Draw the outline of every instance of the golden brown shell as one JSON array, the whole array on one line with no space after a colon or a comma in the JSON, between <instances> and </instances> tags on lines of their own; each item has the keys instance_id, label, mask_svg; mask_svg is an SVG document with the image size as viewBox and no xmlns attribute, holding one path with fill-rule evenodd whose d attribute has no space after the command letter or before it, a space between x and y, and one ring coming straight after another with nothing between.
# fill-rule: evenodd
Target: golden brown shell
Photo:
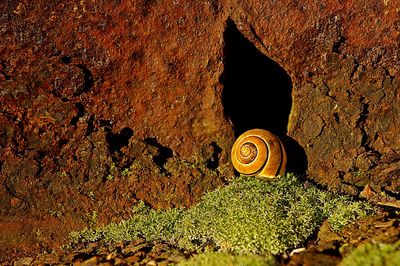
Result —
<instances>
[{"instance_id":1,"label":"golden brown shell","mask_svg":"<svg viewBox=\"0 0 400 266\"><path fill-rule=\"evenodd\" d=\"M233 165L238 172L244 175L252 175L262 177L273 178L284 173L287 161L286 153L282 143L277 136L266 130L260 129L252 129L239 136L232 147L231 158Z\"/></svg>"}]
</instances>

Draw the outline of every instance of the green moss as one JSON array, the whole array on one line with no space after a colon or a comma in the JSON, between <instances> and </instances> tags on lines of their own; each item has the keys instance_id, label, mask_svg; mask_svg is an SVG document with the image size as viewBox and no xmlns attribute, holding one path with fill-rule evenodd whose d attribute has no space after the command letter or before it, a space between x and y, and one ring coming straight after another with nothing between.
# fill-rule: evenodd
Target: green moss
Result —
<instances>
[{"instance_id":1,"label":"green moss","mask_svg":"<svg viewBox=\"0 0 400 266\"><path fill-rule=\"evenodd\" d=\"M366 215L369 209L365 203L354 203L347 197L340 197L319 190L314 187L305 188L293 175L286 175L278 180L266 182L253 178L243 177L225 187L207 194L201 203L191 208L177 224L177 235L179 235L179 245L187 249L193 249L201 243L213 242L223 250L238 253L269 253L276 254L281 253L290 248L294 248L304 242L327 217L333 222L332 227L337 230L357 217Z\"/></svg>"},{"instance_id":2,"label":"green moss","mask_svg":"<svg viewBox=\"0 0 400 266\"><path fill-rule=\"evenodd\" d=\"M237 265L244 266L272 266L277 264L273 256L262 257L257 255L233 255L225 253L211 252L207 252L192 257L188 260L182 262L177 265L182 266L213 266L228 265L233 266Z\"/></svg>"},{"instance_id":3,"label":"green moss","mask_svg":"<svg viewBox=\"0 0 400 266\"><path fill-rule=\"evenodd\" d=\"M151 209L141 202L133 208L133 214L131 219L123 221L118 224L113 223L99 228L91 229L87 228L78 232L73 232L69 235L72 243L87 242L92 242L100 240L103 240L107 242L114 241L132 240L138 237L144 237L149 240L154 240L158 239L168 241L173 241L174 238L176 222L180 219L184 211L180 209L172 209L168 211L160 211Z\"/></svg>"},{"instance_id":4,"label":"green moss","mask_svg":"<svg viewBox=\"0 0 400 266\"><path fill-rule=\"evenodd\" d=\"M351 221L353 221L360 217L365 217L368 213L372 213L374 209L373 207L369 205L364 202L356 201L353 202L342 197L339 198L333 199L332 198L329 204L328 210L330 214L328 218L328 221L334 231L338 231L341 229Z\"/></svg>"},{"instance_id":5,"label":"green moss","mask_svg":"<svg viewBox=\"0 0 400 266\"><path fill-rule=\"evenodd\" d=\"M375 266L396 265L400 265L400 241L393 244L375 243L370 243L364 244L358 247L345 257L339 265L342 266Z\"/></svg>"},{"instance_id":6,"label":"green moss","mask_svg":"<svg viewBox=\"0 0 400 266\"><path fill-rule=\"evenodd\" d=\"M122 176L128 176L132 174L132 171L131 173L130 168L125 168L121 173Z\"/></svg>"},{"instance_id":7,"label":"green moss","mask_svg":"<svg viewBox=\"0 0 400 266\"><path fill-rule=\"evenodd\" d=\"M109 241L131 240L139 236L152 240L159 239L189 250L200 250L209 243L213 243L219 250L242 254L278 254L301 245L310 236L324 220L328 219L334 229L338 230L351 221L372 211L371 207L365 203L352 201L349 197L335 195L319 190L312 186L304 187L294 175L288 174L276 180L270 181L262 181L252 177L242 177L235 180L230 184L205 195L200 203L188 209L174 209L166 211L151 210L142 203L135 207L132 218L119 224L112 224L96 229L88 229L72 234L72 242L93 241L102 239Z\"/></svg>"},{"instance_id":8,"label":"green moss","mask_svg":"<svg viewBox=\"0 0 400 266\"><path fill-rule=\"evenodd\" d=\"M109 173L106 177L106 180L111 181L114 179L114 176L110 174Z\"/></svg>"}]
</instances>

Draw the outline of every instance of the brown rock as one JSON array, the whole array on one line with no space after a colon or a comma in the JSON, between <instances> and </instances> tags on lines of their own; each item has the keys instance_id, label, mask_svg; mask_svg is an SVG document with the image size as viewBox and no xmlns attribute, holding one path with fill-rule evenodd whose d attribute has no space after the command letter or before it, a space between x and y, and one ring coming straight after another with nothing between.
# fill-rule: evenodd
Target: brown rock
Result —
<instances>
[{"instance_id":1,"label":"brown rock","mask_svg":"<svg viewBox=\"0 0 400 266\"><path fill-rule=\"evenodd\" d=\"M60 261L60 259L58 255L52 254L41 254L37 256L36 261L38 261L42 263L47 264L53 265L59 263Z\"/></svg>"},{"instance_id":2,"label":"brown rock","mask_svg":"<svg viewBox=\"0 0 400 266\"><path fill-rule=\"evenodd\" d=\"M25 257L27 258L22 258L18 260L14 261L13 266L27 266L31 265L31 264L34 260L34 259L30 257Z\"/></svg>"},{"instance_id":3,"label":"brown rock","mask_svg":"<svg viewBox=\"0 0 400 266\"><path fill-rule=\"evenodd\" d=\"M136 255L132 255L134 256L130 256L125 259L125 261L129 264L133 264L140 261L141 259L141 257Z\"/></svg>"},{"instance_id":4,"label":"brown rock","mask_svg":"<svg viewBox=\"0 0 400 266\"><path fill-rule=\"evenodd\" d=\"M97 265L102 266L112 266L112 264L108 262L101 262Z\"/></svg>"},{"instance_id":5,"label":"brown rock","mask_svg":"<svg viewBox=\"0 0 400 266\"><path fill-rule=\"evenodd\" d=\"M123 249L122 250L122 254L126 255L130 255L136 253L145 247L148 247L148 244L146 243L142 243L144 244L134 245L130 245L126 247Z\"/></svg>"},{"instance_id":6,"label":"brown rock","mask_svg":"<svg viewBox=\"0 0 400 266\"><path fill-rule=\"evenodd\" d=\"M145 264L148 266L155 266L158 264L154 261L152 260L150 261L149 261Z\"/></svg>"},{"instance_id":7,"label":"brown rock","mask_svg":"<svg viewBox=\"0 0 400 266\"><path fill-rule=\"evenodd\" d=\"M23 217L28 227L40 229L42 247L37 247L31 237L0 242L0 254L15 250L14 255L39 249L52 249L65 239L65 232L129 217L131 206L141 199L158 208L187 206L197 202L206 191L214 189L233 176L233 170L229 163L230 148L235 136L248 129L258 127L270 130L284 140L288 154L288 170L308 174L310 178L334 191L357 196L368 183L376 191L398 192L400 151L399 128L400 98L399 11L395 1L339 4L335 1L243 1L229 0L196 2L184 1L108 1L104 2L78 1L52 2L42 0L32 3L0 0L0 166L0 218L0 228L6 228L9 219L18 220ZM9 240L20 227L16 221L12 226L13 230L1 232Z\"/></svg>"},{"instance_id":8,"label":"brown rock","mask_svg":"<svg viewBox=\"0 0 400 266\"><path fill-rule=\"evenodd\" d=\"M114 261L114 263L112 264L117 265L125 265L127 263L125 259L117 258L115 258Z\"/></svg>"},{"instance_id":9,"label":"brown rock","mask_svg":"<svg viewBox=\"0 0 400 266\"><path fill-rule=\"evenodd\" d=\"M39 261L35 261L30 265L33 266L44 266L47 265L43 262Z\"/></svg>"},{"instance_id":10,"label":"brown rock","mask_svg":"<svg viewBox=\"0 0 400 266\"><path fill-rule=\"evenodd\" d=\"M340 258L330 255L321 253L303 252L305 253L295 254L287 264L289 266L303 265L308 266L327 265L336 265L340 262Z\"/></svg>"},{"instance_id":11,"label":"brown rock","mask_svg":"<svg viewBox=\"0 0 400 266\"><path fill-rule=\"evenodd\" d=\"M93 256L95 257L92 257L86 260L81 263L80 263L77 265L84 266L93 266L98 265L98 260L99 260L97 256Z\"/></svg>"}]
</instances>

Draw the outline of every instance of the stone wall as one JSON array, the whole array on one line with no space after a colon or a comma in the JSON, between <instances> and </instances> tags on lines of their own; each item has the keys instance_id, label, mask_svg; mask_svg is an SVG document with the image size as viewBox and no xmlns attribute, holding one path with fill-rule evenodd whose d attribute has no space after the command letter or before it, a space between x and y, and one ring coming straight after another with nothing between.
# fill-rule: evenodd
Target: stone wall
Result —
<instances>
[{"instance_id":1,"label":"stone wall","mask_svg":"<svg viewBox=\"0 0 400 266\"><path fill-rule=\"evenodd\" d=\"M221 185L235 174L229 162L230 148L236 136L248 129L258 127L271 130L282 138L288 151L289 170L301 174L333 191L357 195L366 187L398 197L400 184L400 142L399 136L400 112L400 5L395 1L234 1L139 0L131 1L0 1L0 197L1 215L13 222L23 216L37 228L46 227L49 219L62 230L24 236L32 242L43 241L45 248L52 245L51 239L60 239L71 229L127 217L133 204L139 199L159 208L192 205L206 191ZM17 236L22 229L16 226L10 231Z\"/></svg>"}]
</instances>

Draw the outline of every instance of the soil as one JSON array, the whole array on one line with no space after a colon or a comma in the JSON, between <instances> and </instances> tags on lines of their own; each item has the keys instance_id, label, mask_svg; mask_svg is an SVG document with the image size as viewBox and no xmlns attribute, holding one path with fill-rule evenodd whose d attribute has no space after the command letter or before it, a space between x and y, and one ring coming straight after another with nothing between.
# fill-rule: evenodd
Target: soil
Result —
<instances>
[{"instance_id":1,"label":"soil","mask_svg":"<svg viewBox=\"0 0 400 266\"><path fill-rule=\"evenodd\" d=\"M229 161L230 149L235 137L247 129L262 128L270 130L282 139L288 154L288 170L304 176L326 189L338 193L364 197L376 203L398 207L400 196L400 141L399 136L400 90L400 9L396 1L347 2L327 1L239 1L233 0L175 1L140 0L136 1L0 1L0 159L0 261L57 249L70 231L128 218L131 207L140 199L156 208L167 208L193 205L206 192L224 184L236 175Z\"/></svg>"}]
</instances>

